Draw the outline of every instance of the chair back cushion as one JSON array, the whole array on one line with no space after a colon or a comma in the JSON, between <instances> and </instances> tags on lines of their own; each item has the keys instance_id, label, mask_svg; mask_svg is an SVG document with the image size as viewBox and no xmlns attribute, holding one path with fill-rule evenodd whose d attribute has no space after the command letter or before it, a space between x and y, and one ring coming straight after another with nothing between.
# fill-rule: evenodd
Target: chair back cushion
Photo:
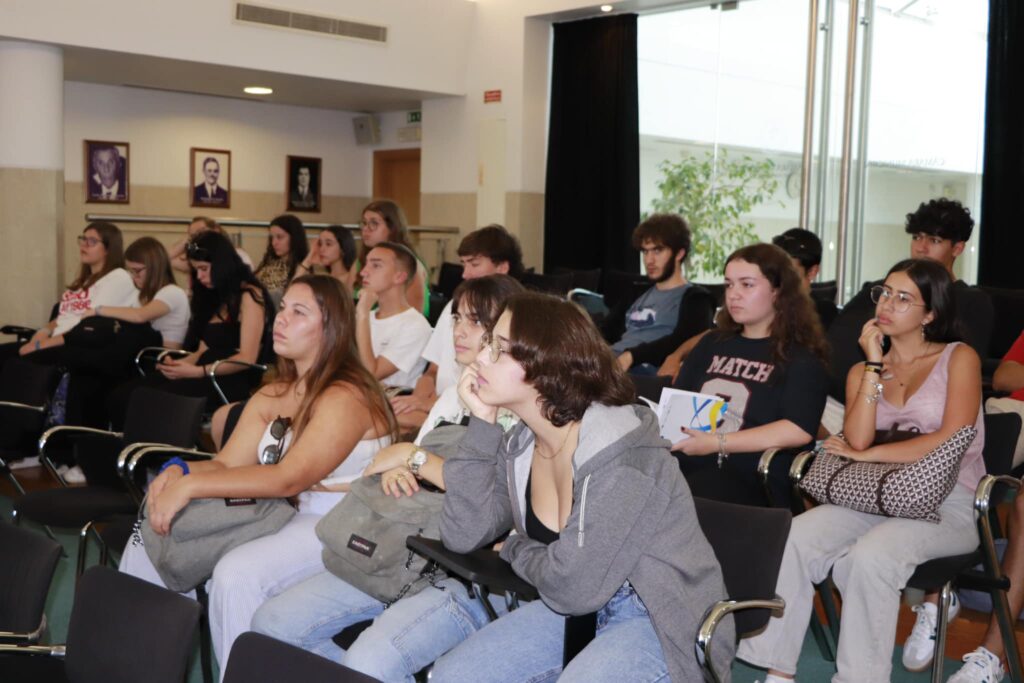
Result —
<instances>
[{"instance_id":1,"label":"chair back cushion","mask_svg":"<svg viewBox=\"0 0 1024 683\"><path fill-rule=\"evenodd\" d=\"M375 679L319 656L261 634L248 632L241 635L233 644L222 683L250 683L254 681L301 681L305 683L379 683Z\"/></svg>"},{"instance_id":2,"label":"chair back cushion","mask_svg":"<svg viewBox=\"0 0 1024 683\"><path fill-rule=\"evenodd\" d=\"M140 579L100 566L94 566L82 575L77 587L67 638L66 669L69 679L76 682L137 683L180 683L184 678L201 610L198 602Z\"/></svg>"},{"instance_id":3,"label":"chair back cushion","mask_svg":"<svg viewBox=\"0 0 1024 683\"><path fill-rule=\"evenodd\" d=\"M188 449L196 444L206 401L205 397L193 397L174 394L151 387L141 386L132 392L125 419L124 436L125 444L144 442L161 443Z\"/></svg>"},{"instance_id":4,"label":"chair back cushion","mask_svg":"<svg viewBox=\"0 0 1024 683\"><path fill-rule=\"evenodd\" d=\"M18 633L29 633L40 627L49 586L62 550L60 545L40 533L16 527L0 519L0 630Z\"/></svg>"},{"instance_id":5,"label":"chair back cushion","mask_svg":"<svg viewBox=\"0 0 1024 683\"><path fill-rule=\"evenodd\" d=\"M720 563L729 600L774 599L781 561L792 519L791 513L784 509L738 505L694 497L698 520ZM772 612L761 609L751 609L734 612L736 633L738 637L763 627L768 621Z\"/></svg>"}]
</instances>

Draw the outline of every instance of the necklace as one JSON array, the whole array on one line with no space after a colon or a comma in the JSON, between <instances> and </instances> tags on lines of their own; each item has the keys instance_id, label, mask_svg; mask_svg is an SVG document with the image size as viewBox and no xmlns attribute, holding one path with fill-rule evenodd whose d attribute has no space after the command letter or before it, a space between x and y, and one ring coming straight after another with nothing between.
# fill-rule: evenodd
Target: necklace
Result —
<instances>
[{"instance_id":1,"label":"necklace","mask_svg":"<svg viewBox=\"0 0 1024 683\"><path fill-rule=\"evenodd\" d=\"M896 367L898 365L911 368L924 358L935 353L931 349L931 343L929 342L926 347L926 350L909 361L897 363L891 362L886 365L885 372L880 376L884 380L889 380L896 379L897 383L902 387L906 386L904 382L897 374Z\"/></svg>"},{"instance_id":2,"label":"necklace","mask_svg":"<svg viewBox=\"0 0 1024 683\"><path fill-rule=\"evenodd\" d=\"M560 446L552 455L546 456L541 450L541 443L537 442L536 452L543 459L548 460L552 460L558 457L564 449L573 430L573 426L570 426L570 428L566 430L566 433Z\"/></svg>"}]
</instances>

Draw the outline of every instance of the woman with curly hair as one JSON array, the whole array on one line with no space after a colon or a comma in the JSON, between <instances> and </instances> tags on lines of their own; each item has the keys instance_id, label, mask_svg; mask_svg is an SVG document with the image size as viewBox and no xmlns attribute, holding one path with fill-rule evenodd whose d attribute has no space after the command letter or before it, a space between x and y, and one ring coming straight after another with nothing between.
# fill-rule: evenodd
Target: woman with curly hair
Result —
<instances>
[{"instance_id":1,"label":"woman with curly hair","mask_svg":"<svg viewBox=\"0 0 1024 683\"><path fill-rule=\"evenodd\" d=\"M695 495L729 502L762 505L769 502L757 475L758 456L769 447L789 450L775 457L769 476L771 502L789 506L788 468L794 453L814 441L827 396L826 341L815 309L786 251L771 244L755 244L740 249L730 255L725 268L725 304L717 315L717 329L707 334L688 356L674 387L724 398L728 403L726 418L714 433L687 429L673 448Z\"/></svg>"}]
</instances>

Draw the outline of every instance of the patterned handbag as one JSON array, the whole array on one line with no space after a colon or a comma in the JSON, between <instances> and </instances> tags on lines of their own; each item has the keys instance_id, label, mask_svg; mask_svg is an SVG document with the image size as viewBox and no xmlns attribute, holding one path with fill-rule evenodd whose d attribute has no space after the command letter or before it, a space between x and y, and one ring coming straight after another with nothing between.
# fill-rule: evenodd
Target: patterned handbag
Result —
<instances>
[{"instance_id":1,"label":"patterned handbag","mask_svg":"<svg viewBox=\"0 0 1024 683\"><path fill-rule=\"evenodd\" d=\"M820 503L829 503L872 514L929 521L935 523L940 521L938 509L954 488L958 479L961 460L978 432L973 426L964 426L945 441L913 464L857 462L819 448L811 467L801 482L801 489Z\"/></svg>"}]
</instances>

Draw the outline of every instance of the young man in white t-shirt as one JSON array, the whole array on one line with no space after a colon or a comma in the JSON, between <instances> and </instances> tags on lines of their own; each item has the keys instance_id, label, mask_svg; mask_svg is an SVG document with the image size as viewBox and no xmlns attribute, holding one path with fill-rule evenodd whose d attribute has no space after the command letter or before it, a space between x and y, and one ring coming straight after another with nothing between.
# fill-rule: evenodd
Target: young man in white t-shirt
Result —
<instances>
[{"instance_id":1,"label":"young man in white t-shirt","mask_svg":"<svg viewBox=\"0 0 1024 683\"><path fill-rule=\"evenodd\" d=\"M420 354L430 337L432 328L420 312L409 305L405 293L408 281L415 275L417 264L415 257L408 248L384 241L370 251L360 275L362 286L356 308L356 338L361 359L371 373L385 385L399 387L413 387L426 365Z\"/></svg>"},{"instance_id":2,"label":"young man in white t-shirt","mask_svg":"<svg viewBox=\"0 0 1024 683\"><path fill-rule=\"evenodd\" d=\"M452 306L450 301L445 307L436 322L433 333L422 354L428 363L427 368L416 384L413 394L392 398L392 405L400 425L404 428L420 427L437 399L448 387L456 384L461 370L456 360L453 342ZM518 240L501 225L491 224L470 233L461 241L457 251L463 270L462 278L466 280L497 274L507 274L517 279L523 272L522 251Z\"/></svg>"}]
</instances>

